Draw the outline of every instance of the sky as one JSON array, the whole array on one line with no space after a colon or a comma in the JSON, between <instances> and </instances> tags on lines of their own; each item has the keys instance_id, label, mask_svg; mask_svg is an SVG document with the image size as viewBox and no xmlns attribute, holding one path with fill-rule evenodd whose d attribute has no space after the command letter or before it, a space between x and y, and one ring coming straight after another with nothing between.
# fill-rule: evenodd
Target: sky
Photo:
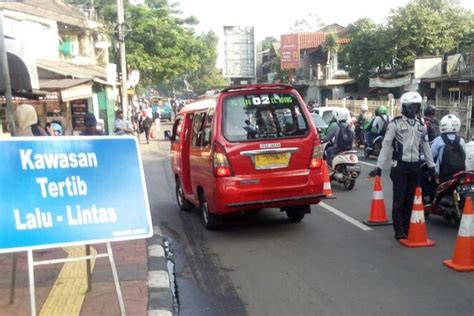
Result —
<instances>
[{"instance_id":1,"label":"sky","mask_svg":"<svg viewBox=\"0 0 474 316\"><path fill-rule=\"evenodd\" d=\"M293 0L289 1L275 0L173 0L169 2L177 2L181 11L186 15L195 15L200 22L197 28L197 32L213 30L221 38L223 26L244 25L255 26L255 34L257 42L268 36L279 38L281 34L289 33L290 28L296 20L302 18L309 13L316 14L321 17L323 22L327 24L337 23L344 26L366 16L377 22L384 22L389 13L390 9L405 5L409 0ZM461 4L466 8L474 10L474 0L461 0Z\"/></svg>"}]
</instances>

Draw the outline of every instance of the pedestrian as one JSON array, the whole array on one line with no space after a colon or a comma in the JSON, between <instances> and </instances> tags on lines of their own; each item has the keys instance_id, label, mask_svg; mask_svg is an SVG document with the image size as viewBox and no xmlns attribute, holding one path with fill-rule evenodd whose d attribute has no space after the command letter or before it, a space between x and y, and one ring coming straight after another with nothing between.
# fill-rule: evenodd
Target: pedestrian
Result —
<instances>
[{"instance_id":1,"label":"pedestrian","mask_svg":"<svg viewBox=\"0 0 474 316\"><path fill-rule=\"evenodd\" d=\"M35 109L32 105L28 104L22 104L17 107L15 112L16 120L18 128L15 136L48 136L47 132L41 127L38 121L38 117Z\"/></svg>"},{"instance_id":2,"label":"pedestrian","mask_svg":"<svg viewBox=\"0 0 474 316\"><path fill-rule=\"evenodd\" d=\"M84 129L82 133L80 134L83 136L96 136L103 135L101 131L97 130L97 121L95 115L92 113L86 113L85 117L84 118Z\"/></svg>"},{"instance_id":3,"label":"pedestrian","mask_svg":"<svg viewBox=\"0 0 474 316\"><path fill-rule=\"evenodd\" d=\"M421 107L422 99L421 95L416 92L405 92L400 99L401 115L393 119L388 125L387 130L382 145L382 149L378 158L376 168L369 173L370 177L381 176L383 167L390 158L392 159L392 165L390 175L393 185L392 217L396 240L407 238L414 196L416 187L420 184L421 176L421 167L423 155L428 167L428 172L433 176L435 166L429 145L425 138L426 134L426 130L421 119L419 117Z\"/></svg>"},{"instance_id":4,"label":"pedestrian","mask_svg":"<svg viewBox=\"0 0 474 316\"><path fill-rule=\"evenodd\" d=\"M116 110L116 119L114 123L114 133L117 135L132 135L133 133L133 128L132 123L124 118L124 114L122 110L118 110L117 112Z\"/></svg>"},{"instance_id":5,"label":"pedestrian","mask_svg":"<svg viewBox=\"0 0 474 316\"><path fill-rule=\"evenodd\" d=\"M435 109L432 105L428 105L424 110L424 117L425 125L427 129L427 137L430 144L431 144L436 137L440 135L439 123L435 116Z\"/></svg>"},{"instance_id":6,"label":"pedestrian","mask_svg":"<svg viewBox=\"0 0 474 316\"><path fill-rule=\"evenodd\" d=\"M140 122L140 124L145 135L146 141L149 145L150 131L153 123L152 118L152 113L151 108L147 107L145 107L141 113Z\"/></svg>"}]
</instances>

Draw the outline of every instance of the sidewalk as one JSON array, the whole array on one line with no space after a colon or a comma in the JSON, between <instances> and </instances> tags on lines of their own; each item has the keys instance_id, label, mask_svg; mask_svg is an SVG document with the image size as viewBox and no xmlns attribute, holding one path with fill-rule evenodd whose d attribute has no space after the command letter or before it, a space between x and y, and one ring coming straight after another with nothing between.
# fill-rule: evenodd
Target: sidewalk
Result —
<instances>
[{"instance_id":1,"label":"sidewalk","mask_svg":"<svg viewBox=\"0 0 474 316\"><path fill-rule=\"evenodd\" d=\"M37 315L121 315L113 279L112 272L108 258L98 258L93 266L91 291L87 292L87 281L85 276L86 266L85 260L72 263L35 266L36 302ZM148 240L137 240L111 243L124 300L126 315L172 315L172 300L162 244L163 240L159 230L155 229L158 234ZM0 254L0 316L21 315L30 315L30 305L27 260L26 252L19 252L17 256L17 265L15 299L14 304L9 304L13 254ZM84 255L84 246L78 246L34 251L34 260L38 261ZM156 305L157 289L161 291L159 295L161 302L165 297L167 308L156 311L150 311L150 305ZM143 154L150 154L151 146L156 147L158 141L152 140L148 146L141 141L141 150ZM106 244L94 244L91 252L106 253ZM148 271L157 270L155 262L159 262L160 271ZM149 255L153 264L149 266ZM151 295L151 303L148 295Z\"/></svg>"}]
</instances>

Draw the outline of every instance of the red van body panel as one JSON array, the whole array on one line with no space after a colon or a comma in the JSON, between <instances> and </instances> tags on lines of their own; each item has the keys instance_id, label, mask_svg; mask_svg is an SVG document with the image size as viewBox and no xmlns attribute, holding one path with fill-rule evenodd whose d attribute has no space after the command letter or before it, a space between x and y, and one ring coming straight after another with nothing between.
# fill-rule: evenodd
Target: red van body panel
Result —
<instances>
[{"instance_id":1,"label":"red van body panel","mask_svg":"<svg viewBox=\"0 0 474 316\"><path fill-rule=\"evenodd\" d=\"M173 132L180 140L172 141L171 150L172 156L171 163L176 179L183 184L186 199L198 206L200 192L204 192L209 206L209 210L216 214L223 214L263 208L282 208L301 205L316 204L323 198L323 177L321 167L309 168L315 147L321 144L309 113L304 105L304 102L296 91L290 87L276 88L271 85L259 86L245 86L244 90L236 89L222 92L218 95L189 105L183 108L178 117L181 122L176 123ZM240 141L227 139L223 131L224 104L225 98L240 95L244 92L261 94L284 93L291 94L300 104L299 115L305 119L307 129L303 135L281 138L255 139ZM214 169L214 144L221 146L224 150L231 172L228 176L216 176ZM273 167L259 167L261 158L265 162L268 155L282 159L286 165ZM198 123L201 118L205 118L201 127Z\"/></svg>"}]
</instances>

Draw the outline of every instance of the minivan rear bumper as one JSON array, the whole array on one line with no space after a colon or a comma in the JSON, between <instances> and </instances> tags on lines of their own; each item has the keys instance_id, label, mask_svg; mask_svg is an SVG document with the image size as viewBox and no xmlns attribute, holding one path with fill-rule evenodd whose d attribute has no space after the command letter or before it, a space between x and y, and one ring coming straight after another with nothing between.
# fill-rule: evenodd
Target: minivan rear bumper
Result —
<instances>
[{"instance_id":1,"label":"minivan rear bumper","mask_svg":"<svg viewBox=\"0 0 474 316\"><path fill-rule=\"evenodd\" d=\"M300 196L296 196L287 198L283 198L268 200L251 201L247 202L236 203L232 203L226 204L226 207L245 207L252 206L259 207L264 205L280 203L291 202L307 202L310 200L316 200L320 201L321 199L327 197L323 194L313 194L315 195Z\"/></svg>"},{"instance_id":2,"label":"minivan rear bumper","mask_svg":"<svg viewBox=\"0 0 474 316\"><path fill-rule=\"evenodd\" d=\"M213 199L208 199L209 206L212 211L218 214L232 213L262 208L283 208L287 207L311 204L318 204L325 196L323 193L323 180L322 173L320 169L294 172L294 178L300 178L300 180L292 182L292 180L275 172L271 178L273 183L269 184L269 179L254 177L242 177L236 176L232 177L214 178L214 190ZM303 177L306 181L300 181ZM260 182L253 182L256 180L260 180Z\"/></svg>"}]
</instances>

